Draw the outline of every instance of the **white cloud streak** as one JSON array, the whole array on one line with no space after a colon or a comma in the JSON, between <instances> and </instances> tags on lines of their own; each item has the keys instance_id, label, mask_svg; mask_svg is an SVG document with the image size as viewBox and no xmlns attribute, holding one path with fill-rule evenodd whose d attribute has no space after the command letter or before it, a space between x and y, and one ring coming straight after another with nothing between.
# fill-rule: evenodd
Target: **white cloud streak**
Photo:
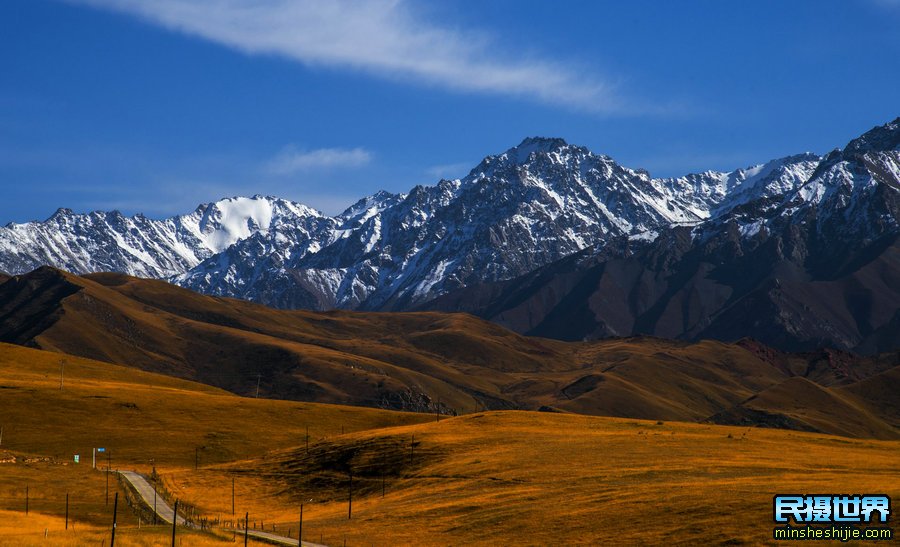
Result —
<instances>
[{"instance_id":1,"label":"white cloud streak","mask_svg":"<svg viewBox=\"0 0 900 547\"><path fill-rule=\"evenodd\" d=\"M278 175L287 175L311 169L324 168L348 168L364 166L372 160L373 154L362 148L345 149L337 148L325 148L308 151L300 150L293 146L287 146L278 155L266 163L266 171Z\"/></svg>"},{"instance_id":2,"label":"white cloud streak","mask_svg":"<svg viewBox=\"0 0 900 547\"><path fill-rule=\"evenodd\" d=\"M477 162L460 162L456 163L431 166L425 170L425 174L435 178L458 177L464 176L473 166L477 165Z\"/></svg>"},{"instance_id":3,"label":"white cloud streak","mask_svg":"<svg viewBox=\"0 0 900 547\"><path fill-rule=\"evenodd\" d=\"M610 84L573 67L566 67L551 59L525 59L498 53L497 41L484 34L450 28L427 20L405 0L373 0L364 2L347 0L68 0L75 3L127 13L164 27L215 42L251 54L278 55L311 66L332 67L366 72L381 77L427 84L457 91L514 96L591 113L620 113L635 110L619 99Z\"/></svg>"}]
</instances>

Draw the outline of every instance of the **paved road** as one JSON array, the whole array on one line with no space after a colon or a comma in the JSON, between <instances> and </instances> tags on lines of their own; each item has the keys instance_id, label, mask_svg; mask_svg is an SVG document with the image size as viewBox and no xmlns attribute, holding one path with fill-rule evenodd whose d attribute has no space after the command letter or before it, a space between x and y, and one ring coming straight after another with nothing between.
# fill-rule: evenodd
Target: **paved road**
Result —
<instances>
[{"instance_id":1,"label":"paved road","mask_svg":"<svg viewBox=\"0 0 900 547\"><path fill-rule=\"evenodd\" d=\"M249 530L248 535L252 537L265 540L271 542L285 545L296 546L297 544L297 539L289 538L271 533L259 531ZM324 545L303 541L302 544L305 547L328 547ZM237 532L239 536L243 534L243 529Z\"/></svg>"},{"instance_id":2,"label":"paved road","mask_svg":"<svg viewBox=\"0 0 900 547\"><path fill-rule=\"evenodd\" d=\"M154 506L154 487L141 475L132 471L120 471L121 475L132 485L151 510ZM297 544L297 539L290 538L262 531L249 530L248 535L255 538L275 543L293 546ZM161 496L157 495L156 500L156 511L161 520L171 524L174 511ZM302 546L307 547L328 547L324 545L303 541ZM188 526L183 517L178 516L178 525ZM237 534L242 535L244 530L236 530Z\"/></svg>"},{"instance_id":3,"label":"paved road","mask_svg":"<svg viewBox=\"0 0 900 547\"><path fill-rule=\"evenodd\" d=\"M132 471L120 471L120 474L133 486L149 508L153 509L154 505L154 489L148 481L141 475ZM161 495L156 495L156 511L161 520L171 524L174 511L166 502ZM188 526L188 523L179 515L177 525Z\"/></svg>"}]
</instances>

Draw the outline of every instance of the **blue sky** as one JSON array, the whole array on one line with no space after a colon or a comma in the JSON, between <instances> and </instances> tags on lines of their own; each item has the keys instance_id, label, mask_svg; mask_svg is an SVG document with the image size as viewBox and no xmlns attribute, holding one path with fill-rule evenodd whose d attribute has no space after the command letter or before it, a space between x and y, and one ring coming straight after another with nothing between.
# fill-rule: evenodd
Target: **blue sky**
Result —
<instances>
[{"instance_id":1,"label":"blue sky","mask_svg":"<svg viewBox=\"0 0 900 547\"><path fill-rule=\"evenodd\" d=\"M82 211L115 209L157 217L190 211L198 204L231 195L275 194L333 213L379 188L397 192L464 174L485 155L501 152L531 135L558 136L662 177L709 169L727 170L802 151L823 153L900 114L900 0L869 0L624 2L496 0L387 1L227 0L2 0L0 14L0 223L44 219L60 206Z\"/></svg>"}]
</instances>

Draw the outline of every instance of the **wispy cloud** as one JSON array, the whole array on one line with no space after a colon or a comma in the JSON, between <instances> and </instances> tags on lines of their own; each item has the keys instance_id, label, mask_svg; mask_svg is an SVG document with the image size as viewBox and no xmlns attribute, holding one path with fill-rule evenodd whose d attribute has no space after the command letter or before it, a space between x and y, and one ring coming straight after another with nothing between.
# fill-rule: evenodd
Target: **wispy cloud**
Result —
<instances>
[{"instance_id":1,"label":"wispy cloud","mask_svg":"<svg viewBox=\"0 0 900 547\"><path fill-rule=\"evenodd\" d=\"M888 9L900 10L900 0L868 0L877 6Z\"/></svg>"},{"instance_id":2,"label":"wispy cloud","mask_svg":"<svg viewBox=\"0 0 900 547\"><path fill-rule=\"evenodd\" d=\"M437 165L429 167L425 170L425 174L431 177L437 178L458 177L465 175L477 162L460 162L449 164Z\"/></svg>"},{"instance_id":3,"label":"wispy cloud","mask_svg":"<svg viewBox=\"0 0 900 547\"><path fill-rule=\"evenodd\" d=\"M372 153L362 148L345 149L337 148L324 148L307 151L301 150L293 146L287 146L280 153L265 164L265 170L270 173L278 175L287 175L306 170L318 168L351 167L358 167L368 164L372 158Z\"/></svg>"},{"instance_id":4,"label":"wispy cloud","mask_svg":"<svg viewBox=\"0 0 900 547\"><path fill-rule=\"evenodd\" d=\"M342 0L68 0L75 3L128 13L173 30L196 36L251 54L274 54L312 66L323 66L363 71L382 77L424 83L458 91L517 96L583 111L598 113L634 112L640 109L622 99L610 81L573 66L566 66L566 60L535 57L524 59L517 55L500 53L499 39L486 33L459 30L429 20L407 0L374 0L365 2Z\"/></svg>"},{"instance_id":5,"label":"wispy cloud","mask_svg":"<svg viewBox=\"0 0 900 547\"><path fill-rule=\"evenodd\" d=\"M0 224L46 219L58 207L67 207L79 212L117 209L126 214L143 213L156 219L189 212L200 204L232 196L272 195L301 202L329 214L337 214L370 191L339 166L359 167L375 156L364 149L324 149L303 151L294 147L286 147L267 160L248 153L197 154L191 153L184 157L164 157L151 150L114 146L97 146L72 143L60 148L38 149L0 146L0 173L15 173L24 170L36 170L26 186L12 176L0 178L0 190L11 198L0 202ZM289 177L271 170L279 169L305 171L304 177Z\"/></svg>"}]
</instances>

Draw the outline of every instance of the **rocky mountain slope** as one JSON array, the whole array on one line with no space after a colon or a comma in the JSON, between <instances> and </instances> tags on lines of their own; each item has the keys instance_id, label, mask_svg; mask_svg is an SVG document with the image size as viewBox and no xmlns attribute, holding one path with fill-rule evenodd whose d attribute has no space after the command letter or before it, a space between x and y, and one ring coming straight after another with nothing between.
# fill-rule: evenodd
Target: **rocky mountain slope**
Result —
<instances>
[{"instance_id":1,"label":"rocky mountain slope","mask_svg":"<svg viewBox=\"0 0 900 547\"><path fill-rule=\"evenodd\" d=\"M270 197L232 198L201 206L192 214L160 220L109 213L76 214L62 209L45 221L0 227L0 270L18 275L45 263L77 273L115 271L167 280L207 294L245 298L281 308L401 310L422 306L473 312L518 330L571 339L645 333L687 338L756 336L782 347L805 349L821 344L867 352L893 348L897 318L897 247L900 119L872 130L824 157L801 153L730 173L708 172L677 178L656 178L559 139L530 138L503 153L487 157L464 178L415 187L407 194L378 193L363 199L335 218L298 204Z\"/></svg>"},{"instance_id":2,"label":"rocky mountain slope","mask_svg":"<svg viewBox=\"0 0 900 547\"><path fill-rule=\"evenodd\" d=\"M677 179L653 179L645 171L626 169L609 158L559 140L530 138L502 154L485 158L466 178L452 181L444 180L432 187L418 186L406 195L380 193L360 201L335 219L336 230L322 237L319 251L312 253L295 253L289 258L271 234L258 233L174 280L180 285L210 294L236 296L282 307L373 309L400 309L473 284L506 279L523 274L588 247L601 247L614 238L652 239L660 228L676 224L695 224L757 196L765 196L798 186L815 168L818 158L808 155L790 157L753 168L729 173L710 172Z\"/></svg>"},{"instance_id":3,"label":"rocky mountain slope","mask_svg":"<svg viewBox=\"0 0 900 547\"><path fill-rule=\"evenodd\" d=\"M425 308L471 312L521 332L570 340L642 333L686 339L712 338L730 340L749 335L775 347L805 351L822 345L868 353L900 348L900 119L871 131L822 159L808 179L794 190L750 200L694 227L674 227L645 247L625 252L582 252L505 283L472 287L426 304Z\"/></svg>"},{"instance_id":4,"label":"rocky mountain slope","mask_svg":"<svg viewBox=\"0 0 900 547\"><path fill-rule=\"evenodd\" d=\"M294 243L299 249L312 240L311 235L329 227L331 222L314 210L301 204L279 199L256 196L252 198L237 197L201 205L193 213L155 221L142 215L127 217L116 211L77 214L68 209L60 209L46 221L7 225L0 229L0 270L12 274L24 273L46 264L77 273L115 271L148 278L163 278L182 273L196 266L202 261L261 231L276 234L280 228L289 227L295 236Z\"/></svg>"},{"instance_id":5,"label":"rocky mountain slope","mask_svg":"<svg viewBox=\"0 0 900 547\"><path fill-rule=\"evenodd\" d=\"M589 247L601 247L615 237L651 240L662 226L695 224L756 197L775 195L800 184L816 166L818 157L807 155L789 157L749 169L725 173L710 172L673 179L652 179L646 172L622 167L609 158L556 139L530 138L500 155L487 157L463 179L416 187L403 196L381 192L363 199L336 217L327 217L303 205L271 197L233 198L203 205L191 214L160 220L111 212L78 214L62 209L45 221L0 227L0 270L21 274L45 264L77 273L116 271L149 278L172 278L176 283L208 294L235 296L287 308L328 308L398 309L474 283L509 279Z\"/></svg>"}]
</instances>

